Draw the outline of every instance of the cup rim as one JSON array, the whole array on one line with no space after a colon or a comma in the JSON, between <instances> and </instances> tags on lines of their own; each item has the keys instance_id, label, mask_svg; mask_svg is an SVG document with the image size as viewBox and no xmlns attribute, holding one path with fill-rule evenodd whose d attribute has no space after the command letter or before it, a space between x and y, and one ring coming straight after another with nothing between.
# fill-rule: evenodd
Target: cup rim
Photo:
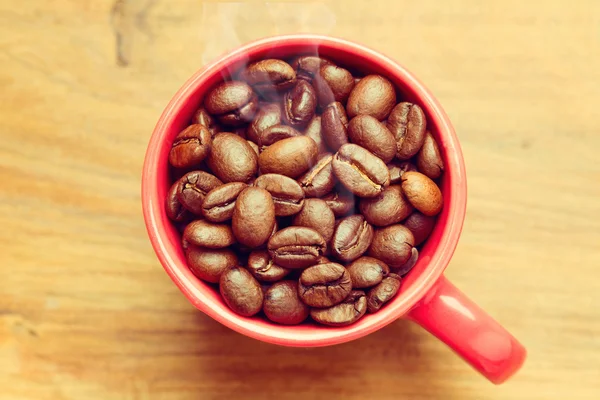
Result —
<instances>
[{"instance_id":1,"label":"cup rim","mask_svg":"<svg viewBox=\"0 0 600 400\"><path fill-rule=\"evenodd\" d=\"M362 337L383 327L406 314L432 287L442 274L450 261L459 240L465 216L467 191L464 160L458 139L450 121L441 105L428 89L411 73L398 63L379 52L359 44L331 36L307 34L273 36L250 42L227 53L194 73L176 93L165 108L150 138L143 166L141 192L143 214L146 227L152 246L160 262L169 276L193 305L220 323L244 335L267 342L281 345L311 347L342 343ZM362 57L377 63L394 74L416 93L436 123L440 136L444 136L447 158L451 166L444 171L451 176L452 189L444 194L449 201L448 220L438 243L424 272L419 275L409 289L403 293L403 301L390 304L372 316L370 323L359 326L352 325L341 328L321 327L317 330L299 332L291 326L280 329L258 326L250 319L239 316L233 313L227 314L220 313L213 307L211 299L189 279L189 275L181 271L188 266L179 264L168 248L166 227L161 216L164 200L158 199L157 161L167 128L192 94L201 86L205 80L248 53L252 54L282 45L287 46L299 46L304 45L317 46L324 45L346 53L358 54Z\"/></svg>"}]
</instances>

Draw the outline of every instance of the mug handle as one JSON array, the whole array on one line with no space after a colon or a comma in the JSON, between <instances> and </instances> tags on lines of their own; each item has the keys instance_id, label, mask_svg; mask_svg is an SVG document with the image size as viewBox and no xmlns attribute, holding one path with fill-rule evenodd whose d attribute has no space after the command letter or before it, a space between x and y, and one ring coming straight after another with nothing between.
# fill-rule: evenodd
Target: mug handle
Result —
<instances>
[{"instance_id":1,"label":"mug handle","mask_svg":"<svg viewBox=\"0 0 600 400\"><path fill-rule=\"evenodd\" d=\"M503 327L459 290L448 280L443 275L424 297L408 314L408 318L420 325L446 344L472 366L494 384L502 383L515 373L522 365L526 357L526 349L507 331Z\"/></svg>"}]
</instances>

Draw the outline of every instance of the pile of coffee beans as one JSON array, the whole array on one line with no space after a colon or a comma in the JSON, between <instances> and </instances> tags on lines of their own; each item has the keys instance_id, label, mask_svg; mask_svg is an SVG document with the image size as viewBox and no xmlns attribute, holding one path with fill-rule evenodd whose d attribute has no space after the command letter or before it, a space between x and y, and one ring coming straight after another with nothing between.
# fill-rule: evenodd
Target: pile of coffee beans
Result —
<instances>
[{"instance_id":1,"label":"pile of coffee beans","mask_svg":"<svg viewBox=\"0 0 600 400\"><path fill-rule=\"evenodd\" d=\"M252 316L261 312L271 321L282 324L300 324L308 318L325 325L342 326L354 323L368 312L375 313L398 293L404 275L410 271L418 259L418 248L430 234L443 204L442 194L436 181L444 171L439 145L427 128L426 116L419 105L399 100L396 88L386 77L379 75L361 76L316 55L302 55L291 60L265 59L251 63L238 73L228 77L209 91L187 127L174 138L169 156L173 181L166 199L166 213L182 232L182 243L190 270L200 279L218 286L224 301L231 310L243 316Z\"/></svg>"}]
</instances>

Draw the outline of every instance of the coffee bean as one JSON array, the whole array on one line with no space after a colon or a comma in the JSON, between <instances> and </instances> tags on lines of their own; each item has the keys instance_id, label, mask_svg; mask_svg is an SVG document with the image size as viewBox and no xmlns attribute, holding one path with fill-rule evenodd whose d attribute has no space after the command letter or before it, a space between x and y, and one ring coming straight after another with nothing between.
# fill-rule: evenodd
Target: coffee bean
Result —
<instances>
[{"instance_id":1,"label":"coffee bean","mask_svg":"<svg viewBox=\"0 0 600 400\"><path fill-rule=\"evenodd\" d=\"M396 156L401 160L407 160L416 154L423 144L425 138L426 122L426 118L422 109L416 104L405 102L401 102L393 108L387 121L387 125L392 134L395 135L397 152Z\"/></svg>"},{"instance_id":2,"label":"coffee bean","mask_svg":"<svg viewBox=\"0 0 600 400\"><path fill-rule=\"evenodd\" d=\"M367 308L370 313L373 313L377 311L386 303L395 297L399 290L400 289L401 279L398 275L391 273L376 286L367 292Z\"/></svg>"},{"instance_id":3,"label":"coffee bean","mask_svg":"<svg viewBox=\"0 0 600 400\"><path fill-rule=\"evenodd\" d=\"M295 59L291 64L296 71L297 78L306 80L310 82L313 78L319 71L321 66L333 64L329 60L316 56L302 56Z\"/></svg>"},{"instance_id":4,"label":"coffee bean","mask_svg":"<svg viewBox=\"0 0 600 400\"><path fill-rule=\"evenodd\" d=\"M305 269L300 276L298 289L301 300L306 304L312 307L325 308L338 304L344 300L349 294L352 289L352 283L349 274L342 265L335 263L317 264Z\"/></svg>"},{"instance_id":5,"label":"coffee bean","mask_svg":"<svg viewBox=\"0 0 600 400\"><path fill-rule=\"evenodd\" d=\"M390 173L390 184L401 184L401 177L404 172L411 171L417 171L417 167L409 161L393 161L387 165Z\"/></svg>"},{"instance_id":6,"label":"coffee bean","mask_svg":"<svg viewBox=\"0 0 600 400\"><path fill-rule=\"evenodd\" d=\"M222 185L222 182L214 176L204 171L191 171L179 179L177 189L177 197L180 203L189 211L196 215L202 215L202 204L207 193L216 187Z\"/></svg>"},{"instance_id":7,"label":"coffee bean","mask_svg":"<svg viewBox=\"0 0 600 400\"><path fill-rule=\"evenodd\" d=\"M252 149L256 154L258 159L260 152L259 148L257 144L249 140L247 140L248 145L252 148ZM250 183L253 179L252 177L250 181L247 181Z\"/></svg>"},{"instance_id":8,"label":"coffee bean","mask_svg":"<svg viewBox=\"0 0 600 400\"><path fill-rule=\"evenodd\" d=\"M331 192L334 187L336 182L331 163L333 158L333 154L327 153L320 158L314 167L311 168L307 173L300 177L298 181L304 192L306 197L320 197Z\"/></svg>"},{"instance_id":9,"label":"coffee bean","mask_svg":"<svg viewBox=\"0 0 600 400\"><path fill-rule=\"evenodd\" d=\"M228 307L236 313L245 316L251 316L257 314L261 310L264 296L260 284L247 270L240 266L234 266L224 271L221 276L219 284L221 295Z\"/></svg>"},{"instance_id":10,"label":"coffee bean","mask_svg":"<svg viewBox=\"0 0 600 400\"><path fill-rule=\"evenodd\" d=\"M327 195L322 198L332 210L336 218L344 217L351 213L354 209L355 205L355 200L353 195L345 190L341 190L339 191L335 191Z\"/></svg>"},{"instance_id":11,"label":"coffee bean","mask_svg":"<svg viewBox=\"0 0 600 400\"><path fill-rule=\"evenodd\" d=\"M323 238L328 243L332 238L335 226L335 217L332 211L324 200L315 198L304 199L304 205L301 211L293 218L293 225L307 227L315 229Z\"/></svg>"},{"instance_id":12,"label":"coffee bean","mask_svg":"<svg viewBox=\"0 0 600 400\"><path fill-rule=\"evenodd\" d=\"M172 221L177 222L181 222L186 221L191 218L191 213L186 209L183 206L177 198L178 182L174 182L176 183L172 184L167 194L165 205L165 210L167 215Z\"/></svg>"},{"instance_id":13,"label":"coffee bean","mask_svg":"<svg viewBox=\"0 0 600 400\"><path fill-rule=\"evenodd\" d=\"M394 87L389 80L379 75L368 75L361 79L354 87L349 96L346 108L348 117L352 118L360 114L366 114L374 117L381 121L387 118L396 103L396 96Z\"/></svg>"},{"instance_id":14,"label":"coffee bean","mask_svg":"<svg viewBox=\"0 0 600 400\"><path fill-rule=\"evenodd\" d=\"M313 308L310 312L311 318L315 321L321 324L331 326L346 326L354 323L365 315L367 308L367 299L364 291L352 290L348 296L341 303L328 308Z\"/></svg>"},{"instance_id":15,"label":"coffee bean","mask_svg":"<svg viewBox=\"0 0 600 400\"><path fill-rule=\"evenodd\" d=\"M347 270L350 275L352 282L352 288L368 288L376 285L380 283L384 277L388 275L389 271L389 267L385 263L378 259L366 256L363 256L352 262L347 268Z\"/></svg>"},{"instance_id":16,"label":"coffee bean","mask_svg":"<svg viewBox=\"0 0 600 400\"><path fill-rule=\"evenodd\" d=\"M259 137L262 131L270 127L277 125L281 123L282 114L280 105L275 103L271 103L260 108L260 109L246 131L247 139L259 144Z\"/></svg>"},{"instance_id":17,"label":"coffee bean","mask_svg":"<svg viewBox=\"0 0 600 400\"><path fill-rule=\"evenodd\" d=\"M404 222L403 225L407 228L413 233L414 239L414 245L418 246L424 242L428 238L432 231L435 225L435 217L426 216L418 211L414 211Z\"/></svg>"},{"instance_id":18,"label":"coffee bean","mask_svg":"<svg viewBox=\"0 0 600 400\"><path fill-rule=\"evenodd\" d=\"M369 151L355 144L344 144L338 151L333 158L332 165L333 171L341 183L351 192L360 197L374 197L380 194L389 184L389 172L384 162Z\"/></svg>"},{"instance_id":19,"label":"coffee bean","mask_svg":"<svg viewBox=\"0 0 600 400\"><path fill-rule=\"evenodd\" d=\"M278 174L265 174L258 177L254 182L254 186L264 189L270 193L274 203L275 211L275 216L288 216L296 214L302 209L304 202L304 192L298 183L292 179L286 176Z\"/></svg>"},{"instance_id":20,"label":"coffee bean","mask_svg":"<svg viewBox=\"0 0 600 400\"><path fill-rule=\"evenodd\" d=\"M304 321L309 316L309 307L300 300L298 293L298 281L286 280L274 284L265 292L263 310L267 318L271 321L286 325L295 325Z\"/></svg>"},{"instance_id":21,"label":"coffee bean","mask_svg":"<svg viewBox=\"0 0 600 400\"><path fill-rule=\"evenodd\" d=\"M404 264L409 260L414 243L414 238L410 230L402 225L398 224L375 230L370 248L368 253L369 255L382 261L392 268L398 267Z\"/></svg>"},{"instance_id":22,"label":"coffee bean","mask_svg":"<svg viewBox=\"0 0 600 400\"><path fill-rule=\"evenodd\" d=\"M428 216L433 216L438 214L441 210L443 206L443 199L441 191L435 183L425 175L418 172L405 172L401 178L402 184L402 189L409 202L418 210L422 213Z\"/></svg>"},{"instance_id":23,"label":"coffee bean","mask_svg":"<svg viewBox=\"0 0 600 400\"><path fill-rule=\"evenodd\" d=\"M282 267L274 263L266 250L258 250L251 252L248 258L248 269L254 277L260 281L269 282L275 282L280 280L290 273L290 270Z\"/></svg>"},{"instance_id":24,"label":"coffee bean","mask_svg":"<svg viewBox=\"0 0 600 400\"><path fill-rule=\"evenodd\" d=\"M413 247L411 251L411 255L408 261L402 265L398 267L393 268L392 272L397 274L401 276L406 275L416 264L418 260L419 254L419 250L415 247Z\"/></svg>"},{"instance_id":25,"label":"coffee bean","mask_svg":"<svg viewBox=\"0 0 600 400\"><path fill-rule=\"evenodd\" d=\"M258 163L256 154L246 141L237 135L230 133L219 133L213 139L213 143L211 152L208 158L208 165L214 174L220 179L225 182L247 182L257 173Z\"/></svg>"},{"instance_id":26,"label":"coffee bean","mask_svg":"<svg viewBox=\"0 0 600 400\"><path fill-rule=\"evenodd\" d=\"M366 221L362 215L353 215L340 220L336 228L331 243L331 250L335 257L342 261L347 262L353 261L365 253L371 244L373 237L373 227Z\"/></svg>"},{"instance_id":27,"label":"coffee bean","mask_svg":"<svg viewBox=\"0 0 600 400\"><path fill-rule=\"evenodd\" d=\"M314 140L318 147L319 154L327 153L328 151L327 147L322 137L321 116L315 115L308 124L304 131L304 135Z\"/></svg>"},{"instance_id":28,"label":"coffee bean","mask_svg":"<svg viewBox=\"0 0 600 400\"><path fill-rule=\"evenodd\" d=\"M273 92L286 90L294 86L296 79L296 74L294 70L289 64L282 60L276 59L265 59L254 62L247 66L243 74L244 80L256 90L259 94L269 96L273 95Z\"/></svg>"},{"instance_id":29,"label":"coffee bean","mask_svg":"<svg viewBox=\"0 0 600 400\"><path fill-rule=\"evenodd\" d=\"M169 162L173 167L180 168L191 168L201 163L206 158L210 151L212 143L211 135L209 131L205 126L199 124L195 124L189 126L176 136L169 154Z\"/></svg>"},{"instance_id":30,"label":"coffee bean","mask_svg":"<svg viewBox=\"0 0 600 400\"><path fill-rule=\"evenodd\" d=\"M258 104L258 99L252 89L247 83L239 81L228 81L220 84L211 90L205 98L204 104L207 111L211 114L217 116L221 123L231 126L239 126L252 120L257 110Z\"/></svg>"},{"instance_id":31,"label":"coffee bean","mask_svg":"<svg viewBox=\"0 0 600 400\"><path fill-rule=\"evenodd\" d=\"M236 200L241 191L245 189L248 185L241 182L231 182L218 187L212 190L205 196L202 208L202 214L208 221L215 222L223 222L231 219L232 217Z\"/></svg>"},{"instance_id":32,"label":"coffee bean","mask_svg":"<svg viewBox=\"0 0 600 400\"><path fill-rule=\"evenodd\" d=\"M320 107L323 108L335 101L343 103L346 103L347 99L355 85L353 76L349 71L345 69L332 64L328 64L320 66L319 73L314 76L312 83L317 93L318 102Z\"/></svg>"},{"instance_id":33,"label":"coffee bean","mask_svg":"<svg viewBox=\"0 0 600 400\"><path fill-rule=\"evenodd\" d=\"M318 150L316 143L311 138L303 136L299 136L281 140L266 148L260 155L258 160L261 174L274 173L284 175L292 178L296 178L303 174L317 162Z\"/></svg>"},{"instance_id":34,"label":"coffee bean","mask_svg":"<svg viewBox=\"0 0 600 400\"><path fill-rule=\"evenodd\" d=\"M238 242L250 248L256 248L265 244L271 235L275 224L275 212L273 200L269 192L258 187L248 187L239 194L235 203L232 219L232 223L233 233Z\"/></svg>"},{"instance_id":35,"label":"coffee bean","mask_svg":"<svg viewBox=\"0 0 600 400\"><path fill-rule=\"evenodd\" d=\"M301 133L295 129L289 126L283 125L275 125L264 130L260 133L259 138L258 144L262 147L269 146L280 140L297 136L301 136Z\"/></svg>"},{"instance_id":36,"label":"coffee bean","mask_svg":"<svg viewBox=\"0 0 600 400\"><path fill-rule=\"evenodd\" d=\"M228 249L209 249L191 246L186 253L187 263L192 273L197 277L205 281L212 283L218 283L221 275L227 268L234 266L238 264L238 258L232 250Z\"/></svg>"},{"instance_id":37,"label":"coffee bean","mask_svg":"<svg viewBox=\"0 0 600 400\"><path fill-rule=\"evenodd\" d=\"M212 137L220 132L221 128L215 119L208 113L203 106L196 111L192 117L192 124L197 124L204 125L209 131Z\"/></svg>"},{"instance_id":38,"label":"coffee bean","mask_svg":"<svg viewBox=\"0 0 600 400\"><path fill-rule=\"evenodd\" d=\"M287 124L294 127L305 127L315 114L315 110L317 103L316 94L314 89L311 84L303 80L299 80L293 88L285 94L283 104L283 117Z\"/></svg>"},{"instance_id":39,"label":"coffee bean","mask_svg":"<svg viewBox=\"0 0 600 400\"><path fill-rule=\"evenodd\" d=\"M338 102L335 102L328 105L323 112L321 119L322 131L323 139L329 148L336 151L344 144L348 143L347 129L348 125L348 120L346 113L342 104Z\"/></svg>"},{"instance_id":40,"label":"coffee bean","mask_svg":"<svg viewBox=\"0 0 600 400\"><path fill-rule=\"evenodd\" d=\"M316 263L320 256L322 256L326 248L326 243L322 236L315 230L310 228L304 227L291 226L283 229L277 232L269 239L268 246L269 253L274 262L286 268L304 268Z\"/></svg>"},{"instance_id":41,"label":"coffee bean","mask_svg":"<svg viewBox=\"0 0 600 400\"><path fill-rule=\"evenodd\" d=\"M351 120L348 125L348 136L351 142L363 147L381 159L386 163L390 162L396 154L395 141L394 137L384 124L380 122L375 118L369 115L358 115Z\"/></svg>"},{"instance_id":42,"label":"coffee bean","mask_svg":"<svg viewBox=\"0 0 600 400\"><path fill-rule=\"evenodd\" d=\"M402 189L400 185L394 185L387 187L379 196L372 198L364 198L360 200L359 207L360 211L368 222L373 225L382 227L400 222L409 216L414 209L403 194Z\"/></svg>"},{"instance_id":43,"label":"coffee bean","mask_svg":"<svg viewBox=\"0 0 600 400\"><path fill-rule=\"evenodd\" d=\"M191 244L202 247L213 249L225 248L235 243L235 238L229 225L212 223L205 220L196 220L187 225L183 233L183 238Z\"/></svg>"},{"instance_id":44,"label":"coffee bean","mask_svg":"<svg viewBox=\"0 0 600 400\"><path fill-rule=\"evenodd\" d=\"M416 160L419 171L432 179L436 179L441 176L444 168L444 164L442 158L438 145L430 132L427 132L425 136L424 142L420 150L417 155Z\"/></svg>"}]
</instances>

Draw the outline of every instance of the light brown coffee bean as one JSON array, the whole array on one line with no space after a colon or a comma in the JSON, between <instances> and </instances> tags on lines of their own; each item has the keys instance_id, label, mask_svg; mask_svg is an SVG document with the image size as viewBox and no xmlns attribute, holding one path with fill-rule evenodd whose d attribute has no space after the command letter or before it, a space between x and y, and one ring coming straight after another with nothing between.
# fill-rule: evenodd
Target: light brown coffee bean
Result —
<instances>
[{"instance_id":1,"label":"light brown coffee bean","mask_svg":"<svg viewBox=\"0 0 600 400\"><path fill-rule=\"evenodd\" d=\"M294 70L289 64L282 60L276 59L263 59L249 64L242 75L244 80L256 90L260 95L272 96L274 92L286 90L292 87L296 82L296 74Z\"/></svg>"},{"instance_id":2,"label":"light brown coffee bean","mask_svg":"<svg viewBox=\"0 0 600 400\"><path fill-rule=\"evenodd\" d=\"M360 197L374 197L380 194L389 184L389 172L384 162L369 151L355 144L344 144L338 151L333 158L332 163L333 172L341 183L351 192Z\"/></svg>"},{"instance_id":3,"label":"light brown coffee bean","mask_svg":"<svg viewBox=\"0 0 600 400\"><path fill-rule=\"evenodd\" d=\"M227 268L238 265L238 259L234 252L230 249L208 249L195 246L191 246L186 253L187 263L192 273L197 277L205 281L212 283L218 283L221 275Z\"/></svg>"},{"instance_id":4,"label":"light brown coffee bean","mask_svg":"<svg viewBox=\"0 0 600 400\"><path fill-rule=\"evenodd\" d=\"M367 308L370 313L373 313L377 311L386 303L394 298L400 289L401 279L398 275L391 273L376 286L367 292Z\"/></svg>"},{"instance_id":5,"label":"light brown coffee bean","mask_svg":"<svg viewBox=\"0 0 600 400\"><path fill-rule=\"evenodd\" d=\"M322 134L323 139L329 148L336 151L344 144L348 143L347 129L348 125L348 120L346 113L342 104L338 102L335 102L328 105L321 116Z\"/></svg>"},{"instance_id":6,"label":"light brown coffee bean","mask_svg":"<svg viewBox=\"0 0 600 400\"><path fill-rule=\"evenodd\" d=\"M360 200L359 205L360 212L364 215L366 220L373 225L382 227L398 223L408 217L414 209L403 194L402 189L400 185L393 185L388 187L379 195L373 198L364 198Z\"/></svg>"},{"instance_id":7,"label":"light brown coffee bean","mask_svg":"<svg viewBox=\"0 0 600 400\"><path fill-rule=\"evenodd\" d=\"M231 126L239 126L252 120L257 110L258 104L258 99L252 89L247 83L239 81L228 81L218 85L209 92L205 98L204 106L209 113L217 117L221 123Z\"/></svg>"},{"instance_id":8,"label":"light brown coffee bean","mask_svg":"<svg viewBox=\"0 0 600 400\"><path fill-rule=\"evenodd\" d=\"M404 172L411 171L417 171L417 167L409 161L401 161L403 162L397 161L393 161L387 165L390 173L390 185L397 184L401 184L401 177Z\"/></svg>"},{"instance_id":9,"label":"light brown coffee bean","mask_svg":"<svg viewBox=\"0 0 600 400\"><path fill-rule=\"evenodd\" d=\"M232 218L232 225L233 233L239 243L250 248L256 248L265 244L269 239L273 231L275 223L275 212L273 200L268 191L257 187L248 187L239 194L236 201Z\"/></svg>"},{"instance_id":10,"label":"light brown coffee bean","mask_svg":"<svg viewBox=\"0 0 600 400\"><path fill-rule=\"evenodd\" d=\"M316 94L314 89L311 84L304 80L298 80L295 86L285 94L283 101L283 118L287 124L293 127L305 127L314 116L317 103Z\"/></svg>"},{"instance_id":11,"label":"light brown coffee bean","mask_svg":"<svg viewBox=\"0 0 600 400\"><path fill-rule=\"evenodd\" d=\"M316 91L319 105L322 109L333 102L339 102L345 104L354 86L354 79L351 73L347 70L332 64L329 64L320 66L319 73L314 76L312 83Z\"/></svg>"},{"instance_id":12,"label":"light brown coffee bean","mask_svg":"<svg viewBox=\"0 0 600 400\"><path fill-rule=\"evenodd\" d=\"M392 110L387 121L388 128L395 137L397 150L396 156L401 160L407 160L416 154L423 144L425 138L426 122L426 118L422 109L416 104L405 102L401 102Z\"/></svg>"},{"instance_id":13,"label":"light brown coffee bean","mask_svg":"<svg viewBox=\"0 0 600 400\"><path fill-rule=\"evenodd\" d=\"M355 205L355 200L353 194L345 190L337 190L333 192L324 196L322 199L325 200L328 205L332 210L336 218L339 218L347 216L353 212Z\"/></svg>"},{"instance_id":14,"label":"light brown coffee bean","mask_svg":"<svg viewBox=\"0 0 600 400\"><path fill-rule=\"evenodd\" d=\"M348 136L351 142L365 148L381 159L386 163L390 162L394 157L396 153L395 141L394 137L384 124L380 122L375 118L369 115L358 115L351 120L348 125Z\"/></svg>"},{"instance_id":15,"label":"light brown coffee bean","mask_svg":"<svg viewBox=\"0 0 600 400\"><path fill-rule=\"evenodd\" d=\"M264 130L263 130L259 136L259 140L258 145L264 149L264 147L269 146L280 140L297 136L301 136L301 133L295 129L289 126L278 124L280 125L275 125Z\"/></svg>"},{"instance_id":16,"label":"light brown coffee bean","mask_svg":"<svg viewBox=\"0 0 600 400\"><path fill-rule=\"evenodd\" d=\"M265 293L263 310L267 318L274 322L286 325L296 325L306 320L309 314L309 307L301 301L298 292L298 281L287 280L286 281L278 282L272 285Z\"/></svg>"},{"instance_id":17,"label":"light brown coffee bean","mask_svg":"<svg viewBox=\"0 0 600 400\"><path fill-rule=\"evenodd\" d=\"M259 143L259 137L262 131L270 127L277 125L281 123L282 115L281 106L276 103L270 103L260 108L260 109L246 131L247 139L257 144Z\"/></svg>"},{"instance_id":18,"label":"light brown coffee bean","mask_svg":"<svg viewBox=\"0 0 600 400\"><path fill-rule=\"evenodd\" d=\"M429 236L433 230L435 223L436 218L427 216L423 214L418 211L414 211L404 222L403 225L409 229L413 233L415 246L418 246L424 242Z\"/></svg>"},{"instance_id":19,"label":"light brown coffee bean","mask_svg":"<svg viewBox=\"0 0 600 400\"><path fill-rule=\"evenodd\" d=\"M267 282L275 282L281 280L292 271L280 266L273 262L269 255L268 251L264 250L257 250L251 252L248 258L248 269L254 277L260 281Z\"/></svg>"},{"instance_id":20,"label":"light brown coffee bean","mask_svg":"<svg viewBox=\"0 0 600 400\"><path fill-rule=\"evenodd\" d=\"M286 268L296 269L299 268L305 268L316 263L326 250L326 243L322 236L315 230L306 227L291 226L278 231L269 239L268 246L269 253L274 262Z\"/></svg>"},{"instance_id":21,"label":"light brown coffee bean","mask_svg":"<svg viewBox=\"0 0 600 400\"><path fill-rule=\"evenodd\" d=\"M362 215L354 215L341 219L335 229L333 237L331 240L331 250L334 256L341 261L348 262L355 260L365 253L371 244L373 237L373 228L365 219Z\"/></svg>"},{"instance_id":22,"label":"light brown coffee bean","mask_svg":"<svg viewBox=\"0 0 600 400\"><path fill-rule=\"evenodd\" d=\"M414 238L410 230L402 225L396 224L384 228L376 229L368 252L369 256L376 258L384 262L391 268L399 267L404 264L409 260L414 243Z\"/></svg>"},{"instance_id":23,"label":"light brown coffee bean","mask_svg":"<svg viewBox=\"0 0 600 400\"><path fill-rule=\"evenodd\" d=\"M248 140L246 140L248 144L256 154L258 159L260 152L258 145L252 141ZM252 181L252 177L250 181L248 181L249 183Z\"/></svg>"},{"instance_id":24,"label":"light brown coffee bean","mask_svg":"<svg viewBox=\"0 0 600 400\"><path fill-rule=\"evenodd\" d=\"M264 296L260 284L247 270L240 266L234 266L224 271L221 276L219 284L220 292L225 302L231 310L240 315L245 316L251 316L257 314L262 308Z\"/></svg>"},{"instance_id":25,"label":"light brown coffee bean","mask_svg":"<svg viewBox=\"0 0 600 400\"><path fill-rule=\"evenodd\" d=\"M298 289L301 300L306 304L312 307L324 308L330 307L343 301L349 294L352 289L352 283L349 274L342 265L335 263L317 264L305 269L300 276Z\"/></svg>"},{"instance_id":26,"label":"light brown coffee bean","mask_svg":"<svg viewBox=\"0 0 600 400\"><path fill-rule=\"evenodd\" d=\"M298 181L304 192L306 197L321 197L331 192L335 185L336 181L331 164L333 157L332 153L327 153L320 158L314 167L311 168L308 172L298 179Z\"/></svg>"},{"instance_id":27,"label":"light brown coffee bean","mask_svg":"<svg viewBox=\"0 0 600 400\"><path fill-rule=\"evenodd\" d=\"M210 151L212 144L211 134L205 126L199 124L195 124L189 126L177 135L172 145L169 155L169 162L173 167L180 168L191 168L201 163L206 158Z\"/></svg>"},{"instance_id":28,"label":"light brown coffee bean","mask_svg":"<svg viewBox=\"0 0 600 400\"><path fill-rule=\"evenodd\" d=\"M177 198L184 207L195 215L202 215L202 204L207 193L216 187L222 185L222 182L216 177L204 171L191 171L178 180L177 187Z\"/></svg>"},{"instance_id":29,"label":"light brown coffee bean","mask_svg":"<svg viewBox=\"0 0 600 400\"><path fill-rule=\"evenodd\" d=\"M321 324L331 326L346 326L354 323L365 315L367 308L367 299L364 291L352 290L348 296L341 303L328 308L313 308L310 312L311 318L315 321Z\"/></svg>"},{"instance_id":30,"label":"light brown coffee bean","mask_svg":"<svg viewBox=\"0 0 600 400\"><path fill-rule=\"evenodd\" d=\"M274 173L284 175L292 178L296 178L303 174L315 164L317 159L318 151L317 145L311 138L303 136L299 136L281 140L268 147L260 154L258 162L260 167L261 174Z\"/></svg>"},{"instance_id":31,"label":"light brown coffee bean","mask_svg":"<svg viewBox=\"0 0 600 400\"><path fill-rule=\"evenodd\" d=\"M405 172L401 179L403 192L410 203L418 210L422 213L428 216L435 216L442 210L443 204L443 199L441 191L435 183L424 174L417 172Z\"/></svg>"},{"instance_id":32,"label":"light brown coffee bean","mask_svg":"<svg viewBox=\"0 0 600 400\"><path fill-rule=\"evenodd\" d=\"M384 277L388 275L390 269L385 263L378 259L366 256L363 256L352 262L347 268L347 270L350 275L352 282L352 288L367 288L372 287L380 283Z\"/></svg>"},{"instance_id":33,"label":"light brown coffee bean","mask_svg":"<svg viewBox=\"0 0 600 400\"><path fill-rule=\"evenodd\" d=\"M362 78L354 87L349 96L346 108L348 117L352 118L360 114L366 114L374 117L381 121L387 118L396 103L396 96L394 87L389 80L379 75L369 75Z\"/></svg>"},{"instance_id":34,"label":"light brown coffee bean","mask_svg":"<svg viewBox=\"0 0 600 400\"><path fill-rule=\"evenodd\" d=\"M427 131L423 145L417 154L416 159L417 166L420 172L432 179L436 179L441 176L444 169L444 163L437 143L431 133Z\"/></svg>"},{"instance_id":35,"label":"light brown coffee bean","mask_svg":"<svg viewBox=\"0 0 600 400\"><path fill-rule=\"evenodd\" d=\"M298 183L292 179L286 176L278 174L265 174L258 177L254 182L254 186L264 189L270 193L274 203L276 216L288 216L296 214L302 209L304 202L304 192Z\"/></svg>"},{"instance_id":36,"label":"light brown coffee bean","mask_svg":"<svg viewBox=\"0 0 600 400\"><path fill-rule=\"evenodd\" d=\"M242 190L249 186L241 182L231 182L218 187L212 190L205 196L202 207L202 214L209 222L223 222L231 219L233 214L236 199Z\"/></svg>"},{"instance_id":37,"label":"light brown coffee bean","mask_svg":"<svg viewBox=\"0 0 600 400\"><path fill-rule=\"evenodd\" d=\"M321 116L319 115L315 115L308 124L305 129L303 135L309 137L314 140L318 147L319 154L323 154L328 152L327 147L322 137Z\"/></svg>"},{"instance_id":38,"label":"light brown coffee bean","mask_svg":"<svg viewBox=\"0 0 600 400\"><path fill-rule=\"evenodd\" d=\"M225 248L235 243L235 238L229 225L212 223L205 220L196 220L187 225L183 233L183 238L191 244L202 247L213 249Z\"/></svg>"},{"instance_id":39,"label":"light brown coffee bean","mask_svg":"<svg viewBox=\"0 0 600 400\"><path fill-rule=\"evenodd\" d=\"M293 225L307 227L315 229L323 238L328 243L332 238L335 226L335 217L332 211L324 200L315 198L304 199L304 204L301 211L293 218Z\"/></svg>"},{"instance_id":40,"label":"light brown coffee bean","mask_svg":"<svg viewBox=\"0 0 600 400\"><path fill-rule=\"evenodd\" d=\"M256 154L252 148L248 145L247 141L237 135L230 133L219 133L213 139L212 151L209 155L207 164L214 174L220 179L225 182L247 182L256 175L258 168L258 162Z\"/></svg>"}]
</instances>

